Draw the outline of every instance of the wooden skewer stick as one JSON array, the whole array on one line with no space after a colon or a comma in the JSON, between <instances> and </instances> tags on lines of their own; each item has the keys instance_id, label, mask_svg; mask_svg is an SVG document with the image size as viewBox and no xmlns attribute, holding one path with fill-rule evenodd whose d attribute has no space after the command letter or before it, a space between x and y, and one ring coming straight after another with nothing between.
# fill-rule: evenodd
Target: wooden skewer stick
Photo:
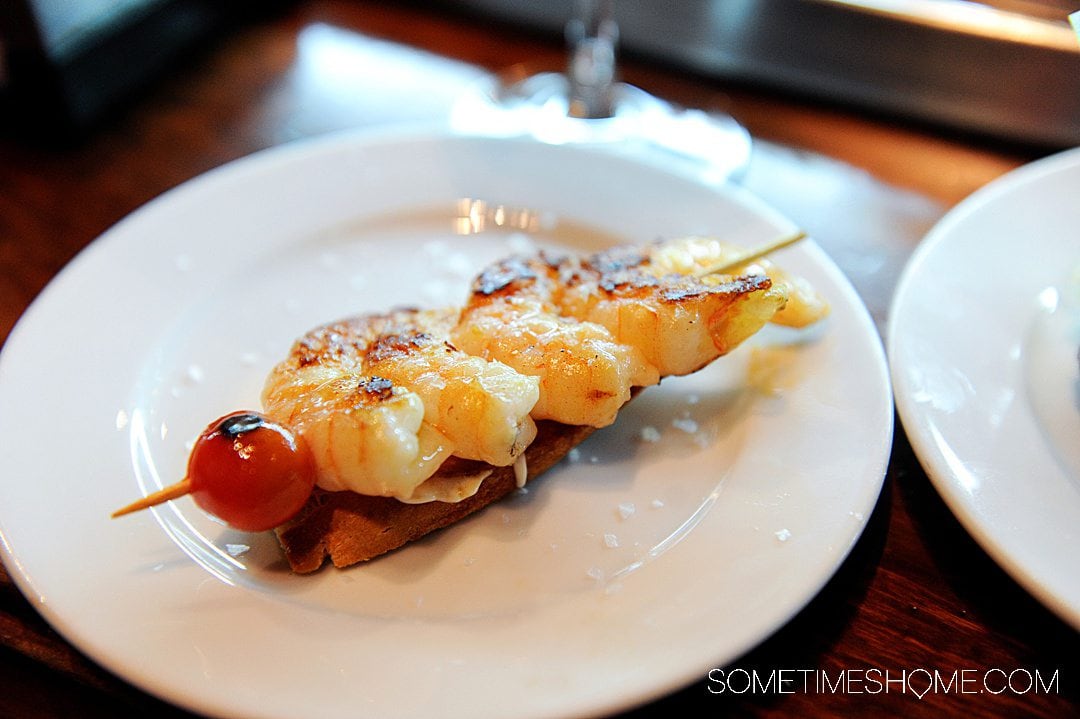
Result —
<instances>
[{"instance_id":1,"label":"wooden skewer stick","mask_svg":"<svg viewBox=\"0 0 1080 719\"><path fill-rule=\"evenodd\" d=\"M695 278L715 274L719 274L761 258L771 253L796 243L807 237L807 233L802 230L792 235L783 236L756 248L698 270L694 274Z\"/></svg>"},{"instance_id":2,"label":"wooden skewer stick","mask_svg":"<svg viewBox=\"0 0 1080 719\"><path fill-rule=\"evenodd\" d=\"M111 517L115 518L161 504L167 501L179 498L191 492L191 480L186 478L176 483L165 487L113 512Z\"/></svg>"}]
</instances>

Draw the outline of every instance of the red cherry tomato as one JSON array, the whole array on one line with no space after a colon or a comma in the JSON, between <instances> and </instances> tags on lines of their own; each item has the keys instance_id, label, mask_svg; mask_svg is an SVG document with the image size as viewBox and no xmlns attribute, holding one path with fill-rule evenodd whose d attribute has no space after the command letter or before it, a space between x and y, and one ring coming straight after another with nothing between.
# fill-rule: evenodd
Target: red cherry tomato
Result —
<instances>
[{"instance_id":1,"label":"red cherry tomato","mask_svg":"<svg viewBox=\"0 0 1080 719\"><path fill-rule=\"evenodd\" d=\"M250 412L234 412L212 423L197 440L189 458L187 478L194 501L202 508L237 529L254 532L272 529L294 516L307 501L315 482L316 471L310 451L300 437L261 414Z\"/></svg>"}]
</instances>

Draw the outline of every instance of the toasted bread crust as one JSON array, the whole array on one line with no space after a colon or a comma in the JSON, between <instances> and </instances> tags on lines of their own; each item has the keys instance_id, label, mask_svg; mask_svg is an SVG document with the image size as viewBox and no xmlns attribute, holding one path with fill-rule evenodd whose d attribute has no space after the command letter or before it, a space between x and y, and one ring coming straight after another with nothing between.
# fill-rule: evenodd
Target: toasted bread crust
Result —
<instances>
[{"instance_id":1,"label":"toasted bread crust","mask_svg":"<svg viewBox=\"0 0 1080 719\"><path fill-rule=\"evenodd\" d=\"M328 557L339 568L372 559L460 520L512 492L517 487L514 466L494 467L475 462L467 463L447 462L439 473L460 473L489 468L493 471L483 482L475 495L457 503L433 502L421 504L406 504L392 498L367 496L348 491L330 492L317 489L299 514L275 531L293 572L304 574L318 570ZM594 427L574 426L540 420L536 439L525 451L529 482L556 464L594 431Z\"/></svg>"}]
</instances>

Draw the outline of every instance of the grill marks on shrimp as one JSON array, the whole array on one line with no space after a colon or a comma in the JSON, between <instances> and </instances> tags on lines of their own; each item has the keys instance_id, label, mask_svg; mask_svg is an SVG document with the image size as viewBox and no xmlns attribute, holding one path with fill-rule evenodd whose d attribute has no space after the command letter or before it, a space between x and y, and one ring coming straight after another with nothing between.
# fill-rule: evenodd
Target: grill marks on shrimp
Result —
<instances>
[{"instance_id":1,"label":"grill marks on shrimp","mask_svg":"<svg viewBox=\"0 0 1080 719\"><path fill-rule=\"evenodd\" d=\"M511 257L490 266L481 272L473 283L473 292L478 295L489 297L507 290L516 284L521 285L536 281L538 276L533 270L528 260L520 257Z\"/></svg>"},{"instance_id":2,"label":"grill marks on shrimp","mask_svg":"<svg viewBox=\"0 0 1080 719\"><path fill-rule=\"evenodd\" d=\"M362 377L358 380L357 390L379 400L387 400L393 395L393 383L389 380L385 378L375 376L370 378Z\"/></svg>"}]
</instances>

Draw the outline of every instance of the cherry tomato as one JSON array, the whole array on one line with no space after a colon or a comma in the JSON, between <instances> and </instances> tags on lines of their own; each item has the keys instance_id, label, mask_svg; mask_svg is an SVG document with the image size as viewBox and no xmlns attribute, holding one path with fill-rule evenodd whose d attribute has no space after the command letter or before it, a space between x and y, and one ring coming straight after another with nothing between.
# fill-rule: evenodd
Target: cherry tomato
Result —
<instances>
[{"instance_id":1,"label":"cherry tomato","mask_svg":"<svg viewBox=\"0 0 1080 719\"><path fill-rule=\"evenodd\" d=\"M274 528L295 515L306 502L314 486L316 473L313 458L302 438L261 414L252 412L235 412L222 417L210 425L197 440L189 458L187 478L190 482L190 493L199 506L237 529L255 532Z\"/></svg>"}]
</instances>

